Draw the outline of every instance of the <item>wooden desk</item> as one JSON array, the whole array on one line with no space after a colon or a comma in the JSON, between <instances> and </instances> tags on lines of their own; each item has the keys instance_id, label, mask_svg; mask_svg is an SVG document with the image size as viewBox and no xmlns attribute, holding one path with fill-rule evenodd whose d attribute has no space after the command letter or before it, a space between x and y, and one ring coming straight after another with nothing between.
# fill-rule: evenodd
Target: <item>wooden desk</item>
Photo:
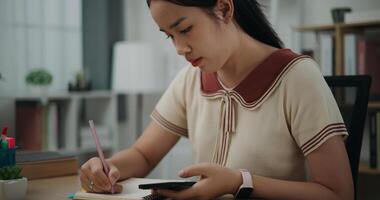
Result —
<instances>
[{"instance_id":1,"label":"wooden desk","mask_svg":"<svg viewBox=\"0 0 380 200\"><path fill-rule=\"evenodd\" d=\"M50 178L44 179L40 179L28 181L28 188L26 196L26 200L68 200L67 194L74 193L79 190L80 186L78 176L63 176L65 177ZM234 199L230 196L223 197L217 199L219 200L229 200Z\"/></svg>"},{"instance_id":2,"label":"wooden desk","mask_svg":"<svg viewBox=\"0 0 380 200\"><path fill-rule=\"evenodd\" d=\"M78 176L66 176L62 177L52 178L32 180L28 181L28 188L26 196L26 200L67 200L67 194L74 193L79 190L80 186Z\"/></svg>"}]
</instances>

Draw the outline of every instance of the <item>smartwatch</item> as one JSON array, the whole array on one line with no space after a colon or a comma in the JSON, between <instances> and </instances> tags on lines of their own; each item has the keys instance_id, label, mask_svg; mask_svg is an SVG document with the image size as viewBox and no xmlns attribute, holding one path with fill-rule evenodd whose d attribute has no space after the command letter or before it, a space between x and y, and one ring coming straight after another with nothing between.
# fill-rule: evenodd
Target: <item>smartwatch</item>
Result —
<instances>
[{"instance_id":1,"label":"smartwatch","mask_svg":"<svg viewBox=\"0 0 380 200\"><path fill-rule=\"evenodd\" d=\"M241 186L239 187L238 191L235 195L235 199L250 199L253 191L252 177L249 171L244 169L240 169L240 171L242 176L243 182Z\"/></svg>"}]
</instances>

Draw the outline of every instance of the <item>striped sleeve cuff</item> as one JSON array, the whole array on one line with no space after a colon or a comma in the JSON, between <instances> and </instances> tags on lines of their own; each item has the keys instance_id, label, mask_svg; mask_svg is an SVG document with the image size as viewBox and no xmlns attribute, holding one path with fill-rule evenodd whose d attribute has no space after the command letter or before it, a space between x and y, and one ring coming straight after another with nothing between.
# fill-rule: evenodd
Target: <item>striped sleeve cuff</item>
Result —
<instances>
[{"instance_id":1,"label":"striped sleeve cuff","mask_svg":"<svg viewBox=\"0 0 380 200\"><path fill-rule=\"evenodd\" d=\"M346 127L344 123L333 123L335 124L330 124L328 125L324 128L317 134L301 146L301 149L304 155L306 156L323 144L326 141L330 138L337 135L346 135L347 137L348 133Z\"/></svg>"},{"instance_id":2,"label":"striped sleeve cuff","mask_svg":"<svg viewBox=\"0 0 380 200\"><path fill-rule=\"evenodd\" d=\"M167 120L156 110L154 110L151 115L151 118L156 122L162 127L170 132L183 137L188 137L188 130L179 126L176 125L172 123Z\"/></svg>"}]
</instances>

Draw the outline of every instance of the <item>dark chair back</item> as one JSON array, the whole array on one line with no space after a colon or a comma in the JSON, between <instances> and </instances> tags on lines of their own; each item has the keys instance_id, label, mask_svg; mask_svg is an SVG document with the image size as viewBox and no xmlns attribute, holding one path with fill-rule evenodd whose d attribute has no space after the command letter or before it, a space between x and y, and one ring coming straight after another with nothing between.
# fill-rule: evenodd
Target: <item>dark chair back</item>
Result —
<instances>
[{"instance_id":1,"label":"dark chair back","mask_svg":"<svg viewBox=\"0 0 380 200\"><path fill-rule=\"evenodd\" d=\"M340 109L346 125L349 135L346 141L346 147L348 154L354 184L355 194L356 196L356 188L360 158L361 149L362 145L363 131L364 128L368 105L369 93L371 81L371 77L366 75L356 76L327 76L324 78L334 94ZM357 92L351 93L353 88Z\"/></svg>"}]
</instances>

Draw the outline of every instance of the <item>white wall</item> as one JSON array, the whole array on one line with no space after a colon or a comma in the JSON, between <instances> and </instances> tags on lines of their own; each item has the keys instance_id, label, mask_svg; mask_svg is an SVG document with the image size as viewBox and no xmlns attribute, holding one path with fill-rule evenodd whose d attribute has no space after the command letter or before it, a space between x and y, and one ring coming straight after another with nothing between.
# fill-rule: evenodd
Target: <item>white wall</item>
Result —
<instances>
[{"instance_id":1,"label":"white wall","mask_svg":"<svg viewBox=\"0 0 380 200\"><path fill-rule=\"evenodd\" d=\"M274 27L279 36L282 40L286 48L291 48L298 52L299 51L298 46L297 40L295 35L293 35L293 27L297 26L300 22L302 18L301 15L303 14L302 9L303 1L305 0L278 0L278 12L276 18L275 17Z\"/></svg>"},{"instance_id":2,"label":"white wall","mask_svg":"<svg viewBox=\"0 0 380 200\"><path fill-rule=\"evenodd\" d=\"M124 32L126 33L125 38L130 41L147 42L153 44L155 49L156 55L159 61L158 65L165 73L166 77L162 77L166 79L166 85L168 85L174 77L178 70L183 67L187 64L183 58L177 55L175 49L170 40L167 40L165 35L161 32L160 32L158 27L153 20L150 14L149 9L147 5L145 0L126 0L124 5L126 10L125 15L125 28Z\"/></svg>"},{"instance_id":3,"label":"white wall","mask_svg":"<svg viewBox=\"0 0 380 200\"><path fill-rule=\"evenodd\" d=\"M283 42L285 48L290 48L298 52L299 46L299 42L294 34L292 27L299 26L300 22L302 11L303 0L258 0L261 6L264 13L274 29L277 33L280 38Z\"/></svg>"},{"instance_id":4,"label":"white wall","mask_svg":"<svg viewBox=\"0 0 380 200\"><path fill-rule=\"evenodd\" d=\"M305 14L303 18L303 24L332 24L332 18L330 12L331 8L342 7L351 7L354 13L355 12L370 10L376 10L380 9L380 0L317 0L319 1L313 0L305 0L304 7L304 12Z\"/></svg>"},{"instance_id":5,"label":"white wall","mask_svg":"<svg viewBox=\"0 0 380 200\"><path fill-rule=\"evenodd\" d=\"M157 26L150 15L149 9L146 4L146 0L125 0L124 4L125 8L125 39L129 41L147 42L153 45L157 62L158 63L154 66L159 68L162 73L158 74L164 81L164 88L166 88L179 70L187 64L182 57L178 56L170 40L165 39L165 35L159 31ZM185 139L181 139L180 141L156 168L152 172L149 176L155 178L177 178L177 172L183 167L192 163L191 148L190 143ZM134 112L142 112L143 117L142 121L143 129L151 122L150 115L154 108L162 93L158 92L155 94L147 94L143 95L143 111L137 111L133 106L135 105L130 103L128 107L130 118L126 128L127 135L140 134L136 132L135 120L133 117L136 113ZM129 102L136 102L136 95L129 95Z\"/></svg>"},{"instance_id":6,"label":"white wall","mask_svg":"<svg viewBox=\"0 0 380 200\"><path fill-rule=\"evenodd\" d=\"M311 48L315 46L315 39L314 34L306 33L301 34L293 30L293 27L297 27L301 25L311 25L332 24L332 19L330 10L337 7L351 7L354 12L369 10L380 10L380 0L304 0L258 0L267 9L264 9L270 21L284 43L285 47L291 48L297 52L304 48Z\"/></svg>"},{"instance_id":7,"label":"white wall","mask_svg":"<svg viewBox=\"0 0 380 200\"><path fill-rule=\"evenodd\" d=\"M300 21L304 25L333 24L331 15L330 10L337 7L352 7L353 12L357 12L371 10L380 10L380 0L316 0L304 0L303 10L304 14ZM310 48L314 46L313 36L312 38L309 34L304 34L305 37L302 37L302 46L305 48Z\"/></svg>"}]
</instances>

